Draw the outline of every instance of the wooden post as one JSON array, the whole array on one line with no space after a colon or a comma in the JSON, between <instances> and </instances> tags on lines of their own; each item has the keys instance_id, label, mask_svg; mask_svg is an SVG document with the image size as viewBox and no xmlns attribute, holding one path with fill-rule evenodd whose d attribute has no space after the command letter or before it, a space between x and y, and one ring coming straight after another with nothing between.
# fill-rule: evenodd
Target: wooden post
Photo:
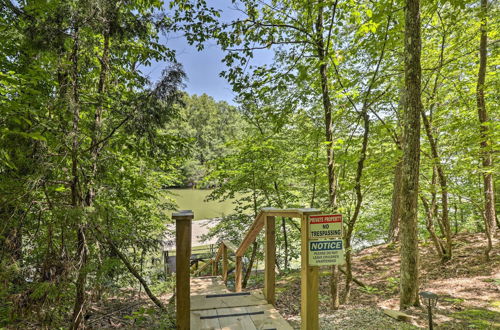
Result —
<instances>
[{"instance_id":1,"label":"wooden post","mask_svg":"<svg viewBox=\"0 0 500 330\"><path fill-rule=\"evenodd\" d=\"M265 220L265 263L264 284L264 288L263 293L269 304L274 305L276 301L275 298L275 266L276 256L275 233L275 216L267 216Z\"/></svg>"},{"instance_id":2,"label":"wooden post","mask_svg":"<svg viewBox=\"0 0 500 330\"><path fill-rule=\"evenodd\" d=\"M228 268L228 255L227 248L224 244L223 246L222 254L223 272L223 280L225 284L227 284Z\"/></svg>"},{"instance_id":3,"label":"wooden post","mask_svg":"<svg viewBox=\"0 0 500 330\"><path fill-rule=\"evenodd\" d=\"M218 260L216 259L214 259L213 274L211 275L216 276L217 276L218 272Z\"/></svg>"},{"instance_id":4,"label":"wooden post","mask_svg":"<svg viewBox=\"0 0 500 330\"><path fill-rule=\"evenodd\" d=\"M168 261L168 253L170 252L166 251L163 251L163 257L164 267L164 271L165 277L168 276L169 272Z\"/></svg>"},{"instance_id":5,"label":"wooden post","mask_svg":"<svg viewBox=\"0 0 500 330\"><path fill-rule=\"evenodd\" d=\"M191 246L191 232L192 230L191 223L194 216L192 211L181 211L172 214L172 218L176 221L176 291L177 329L184 330L190 330L190 268Z\"/></svg>"},{"instance_id":6,"label":"wooden post","mask_svg":"<svg viewBox=\"0 0 500 330\"><path fill-rule=\"evenodd\" d=\"M319 275L317 266L309 266L308 263L309 256L308 249L309 240L308 219L308 214L305 212L301 218L301 330L319 330L319 324L318 293L318 279Z\"/></svg>"},{"instance_id":7,"label":"wooden post","mask_svg":"<svg viewBox=\"0 0 500 330\"><path fill-rule=\"evenodd\" d=\"M243 273L242 257L240 256L236 256L236 260L235 277L235 291L237 292L241 292L242 290L242 271Z\"/></svg>"}]
</instances>

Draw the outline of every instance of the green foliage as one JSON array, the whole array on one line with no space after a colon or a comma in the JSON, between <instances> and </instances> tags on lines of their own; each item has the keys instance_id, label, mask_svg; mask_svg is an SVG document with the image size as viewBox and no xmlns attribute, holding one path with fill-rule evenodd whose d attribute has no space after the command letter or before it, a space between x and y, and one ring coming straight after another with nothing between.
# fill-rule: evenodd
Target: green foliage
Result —
<instances>
[{"instance_id":1,"label":"green foliage","mask_svg":"<svg viewBox=\"0 0 500 330\"><path fill-rule=\"evenodd\" d=\"M174 0L166 4L156 0L117 2L108 0L58 1L4 1L0 14L0 30L4 37L0 46L0 215L3 225L0 231L0 326L29 322L42 329L67 325L75 299L78 274L84 274L88 290L99 298L137 284L109 246L96 235L97 228L107 235L151 283L163 279L156 255L162 239L165 222L174 204L163 188L182 185L216 186L210 199L237 199L235 213L225 217L210 235L239 242L261 207L314 207L331 212L326 150L332 150L338 209L348 222L356 211L358 188L363 199L353 233L353 245L384 240L392 211L394 169L401 156L401 110L403 106L403 11L400 4L389 1L234 1L241 15L227 22L221 20L221 11L210 7L205 1ZM492 1L488 13L488 66L485 90L486 105L491 118L486 123L489 143L483 149L476 107L478 29L482 17L476 1L448 1L422 3L422 102L439 155L433 156L429 139L421 139L420 198L435 202L434 219L442 215L440 189L432 179L434 166L441 165L448 180L449 209L453 231L484 231L482 173L500 173L498 158L499 125L498 120L500 76L494 70L500 63L498 41L499 5ZM205 95L191 96L181 93L184 73L173 52L160 41L161 32L178 31L201 50L211 38L226 52L223 76L233 85L238 108ZM293 266L299 256L299 225L291 219L277 219L278 266L285 270ZM159 82L151 83L143 72L154 62L170 62ZM358 173L363 140L362 116L367 113L370 130L362 176ZM251 58L260 50L274 54L270 63L256 65ZM484 169L480 161L484 149L492 154L493 166ZM139 310L129 317L139 323L146 321L149 310ZM472 310L455 316L467 319L487 312ZM170 281L152 288L159 293L172 288ZM421 209L419 228L426 237L425 214ZM397 290L397 279L388 278L388 289ZM257 259L262 257L260 237L257 241ZM379 288L367 287L364 292L380 294ZM330 123L332 140L324 136ZM444 234L437 222L437 235Z\"/></svg>"},{"instance_id":2,"label":"green foliage","mask_svg":"<svg viewBox=\"0 0 500 330\"><path fill-rule=\"evenodd\" d=\"M375 287L370 286L360 287L360 291L362 291L368 294L381 294L382 292L381 290Z\"/></svg>"},{"instance_id":3,"label":"green foliage","mask_svg":"<svg viewBox=\"0 0 500 330\"><path fill-rule=\"evenodd\" d=\"M133 282L126 269L106 244L99 239L94 230L99 227L139 269L146 264L144 256L158 252L167 212L173 207L161 188L176 183L180 175L178 168L187 153L187 142L168 134L167 126L177 115L182 104L180 88L184 78L182 67L176 63L174 53L158 41L166 25L161 1L130 1L125 3L90 1L6 2L0 12L0 29L6 37L0 48L0 216L5 225L0 230L1 283L0 296L10 303L0 308L1 325L16 321L16 327L24 328L23 323L42 328L66 326L75 301L78 273L83 274L88 280L83 290L101 297ZM151 83L142 71L153 62L170 62L157 83ZM86 261L78 255L81 227L84 231ZM145 277L151 280L158 280L158 276Z\"/></svg>"},{"instance_id":4,"label":"green foliage","mask_svg":"<svg viewBox=\"0 0 500 330\"><path fill-rule=\"evenodd\" d=\"M227 154L229 148L227 144L238 137L240 133L242 121L241 116L234 107L223 101L217 102L211 97L205 94L198 96L194 95L190 96L186 94L183 98L183 106L178 109L178 116L168 124L167 132L171 135L189 142L189 158L183 162L180 174L182 178L182 185L187 186L204 185L209 186L214 184L209 181L203 182L207 175L207 167L208 163Z\"/></svg>"}]
</instances>

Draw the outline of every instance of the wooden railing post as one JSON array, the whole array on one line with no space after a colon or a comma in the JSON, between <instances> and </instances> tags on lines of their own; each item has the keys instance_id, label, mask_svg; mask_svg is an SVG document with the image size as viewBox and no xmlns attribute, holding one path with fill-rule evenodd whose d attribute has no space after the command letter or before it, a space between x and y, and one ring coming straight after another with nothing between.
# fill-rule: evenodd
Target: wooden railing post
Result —
<instances>
[{"instance_id":1,"label":"wooden railing post","mask_svg":"<svg viewBox=\"0 0 500 330\"><path fill-rule=\"evenodd\" d=\"M223 243L222 252L222 257L223 275L223 280L225 284L227 284L228 268L228 253L227 248Z\"/></svg>"},{"instance_id":2,"label":"wooden railing post","mask_svg":"<svg viewBox=\"0 0 500 330\"><path fill-rule=\"evenodd\" d=\"M307 213L303 213L301 220L301 330L319 330L319 324L318 293L318 279L319 275L317 266L309 266L309 257L308 248L309 240L308 219L309 215Z\"/></svg>"},{"instance_id":3,"label":"wooden railing post","mask_svg":"<svg viewBox=\"0 0 500 330\"><path fill-rule=\"evenodd\" d=\"M242 275L243 269L242 260L242 256L236 256L235 276L235 291L237 292L241 292L242 290Z\"/></svg>"},{"instance_id":4,"label":"wooden railing post","mask_svg":"<svg viewBox=\"0 0 500 330\"><path fill-rule=\"evenodd\" d=\"M266 216L265 221L265 258L264 289L263 293L268 303L274 305L276 301L275 300L275 266L276 256L275 233L275 216Z\"/></svg>"},{"instance_id":5,"label":"wooden railing post","mask_svg":"<svg viewBox=\"0 0 500 330\"><path fill-rule=\"evenodd\" d=\"M192 211L181 211L172 214L172 218L176 221L176 312L177 329L184 330L190 330L190 268L191 246L191 223L194 216Z\"/></svg>"}]
</instances>

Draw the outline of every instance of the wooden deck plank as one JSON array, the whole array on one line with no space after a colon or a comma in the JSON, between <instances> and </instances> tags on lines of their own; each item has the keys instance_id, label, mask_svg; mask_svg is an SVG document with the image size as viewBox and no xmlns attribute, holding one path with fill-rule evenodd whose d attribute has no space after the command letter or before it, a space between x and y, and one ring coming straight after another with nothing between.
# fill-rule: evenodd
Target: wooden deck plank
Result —
<instances>
[{"instance_id":1,"label":"wooden deck plank","mask_svg":"<svg viewBox=\"0 0 500 330\"><path fill-rule=\"evenodd\" d=\"M257 330L254 323L249 315L235 315L233 314L243 314L247 313L246 308L244 307L233 307L231 308L224 308L216 309L218 315L223 317L219 317L219 322L222 329L230 329L253 330ZM223 315L233 315L235 316L225 317Z\"/></svg>"},{"instance_id":2,"label":"wooden deck plank","mask_svg":"<svg viewBox=\"0 0 500 330\"><path fill-rule=\"evenodd\" d=\"M267 301L254 294L248 294L250 295L238 296L231 296L209 297L208 299L206 295L191 295L191 310L200 310L221 308L234 307L241 307L267 304Z\"/></svg>"},{"instance_id":3,"label":"wooden deck plank","mask_svg":"<svg viewBox=\"0 0 500 330\"><path fill-rule=\"evenodd\" d=\"M191 278L191 295L198 295L224 293L228 293L230 292L224 284L220 277L202 277L198 278Z\"/></svg>"},{"instance_id":4,"label":"wooden deck plank","mask_svg":"<svg viewBox=\"0 0 500 330\"><path fill-rule=\"evenodd\" d=\"M191 329L207 330L211 330L220 329L221 327L220 323L218 318L213 318L201 319L201 317L206 316L217 316L217 310L200 310L198 311L191 311L190 316L191 314L190 321Z\"/></svg>"},{"instance_id":5,"label":"wooden deck plank","mask_svg":"<svg viewBox=\"0 0 500 330\"><path fill-rule=\"evenodd\" d=\"M255 325L257 329L261 330L266 329L289 330L294 330L289 324L279 313L273 306L274 305L266 304L268 305L249 306L245 308L247 312L253 314L253 313L263 311L265 314L255 314L250 316Z\"/></svg>"},{"instance_id":6,"label":"wooden deck plank","mask_svg":"<svg viewBox=\"0 0 500 330\"><path fill-rule=\"evenodd\" d=\"M271 304L269 304L260 290L239 293L231 292L225 287L221 278L213 276L211 276L191 279L191 308L190 319L191 329L210 330L222 329L227 330L267 330L271 329L284 330L293 329L288 323Z\"/></svg>"}]
</instances>

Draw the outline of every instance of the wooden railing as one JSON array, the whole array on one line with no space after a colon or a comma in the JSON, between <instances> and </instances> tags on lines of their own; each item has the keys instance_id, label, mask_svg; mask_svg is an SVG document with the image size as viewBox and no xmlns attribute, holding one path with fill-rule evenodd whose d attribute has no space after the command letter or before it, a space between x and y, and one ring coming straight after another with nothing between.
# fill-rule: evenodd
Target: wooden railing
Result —
<instances>
[{"instance_id":1,"label":"wooden railing","mask_svg":"<svg viewBox=\"0 0 500 330\"><path fill-rule=\"evenodd\" d=\"M250 246L255 240L261 231L265 228L265 245L264 252L265 256L264 279L264 285L263 292L266 299L269 303L274 305L276 301L275 294L275 273L276 251L276 244L275 217L297 218L304 219L309 215L321 213L316 209L289 209L263 208L257 216L238 247L227 241L223 241L220 245L218 252L214 260L214 270L213 275L218 275L218 262L222 257L222 274L224 282L227 282L228 250L234 252L235 256L235 291L238 292L242 291L243 270L243 256Z\"/></svg>"},{"instance_id":2,"label":"wooden railing","mask_svg":"<svg viewBox=\"0 0 500 330\"><path fill-rule=\"evenodd\" d=\"M229 252L233 252L235 256L235 288L236 292L242 291L243 269L243 256L250 246L256 239L260 232L265 228L265 246L264 250L265 258L264 281L263 293L269 304L276 304L275 289L276 240L275 217L296 218L301 218L301 309L302 329L318 329L319 325L318 318L319 311L318 306L318 282L319 278L317 266L309 266L308 241L308 227L307 223L309 215L319 214L321 210L315 209L289 209L263 208L256 217L239 246L227 241L222 241L219 246L216 256L205 263L195 274L199 274L209 266L212 265L212 275L218 275L219 271L218 266L219 260L222 260L222 275L224 282L227 282L228 270L228 262ZM180 249L179 242L177 239L177 249ZM190 243L190 239L181 244ZM178 225L183 223L178 221Z\"/></svg>"}]
</instances>

